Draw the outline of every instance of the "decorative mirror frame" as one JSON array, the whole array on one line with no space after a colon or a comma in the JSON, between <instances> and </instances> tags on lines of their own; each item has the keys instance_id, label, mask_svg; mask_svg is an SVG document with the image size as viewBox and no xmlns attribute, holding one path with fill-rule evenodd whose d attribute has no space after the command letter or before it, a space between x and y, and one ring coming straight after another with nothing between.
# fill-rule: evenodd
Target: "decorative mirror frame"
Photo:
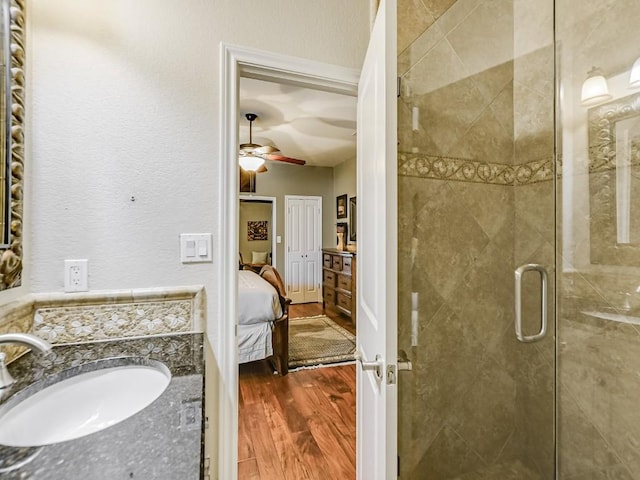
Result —
<instances>
[{"instance_id":1,"label":"decorative mirror frame","mask_svg":"<svg viewBox=\"0 0 640 480\"><path fill-rule=\"evenodd\" d=\"M10 67L10 82L7 86L10 90L10 103L7 107L7 116L10 112L10 139L7 158L7 163L10 174L10 218L8 246L0 250L0 290L21 286L23 261L23 191L24 169L24 129L25 107L25 78L24 74L25 62L25 0L10 0L9 6L10 14L10 59L7 63Z\"/></svg>"},{"instance_id":2,"label":"decorative mirror frame","mask_svg":"<svg viewBox=\"0 0 640 480\"><path fill-rule=\"evenodd\" d=\"M616 141L616 124L620 121L640 116L640 92L592 108L588 110L589 162L590 235L590 255L592 264L640 266L640 244L625 244L617 242L616 211L616 166L617 162ZM634 169L640 166L637 157L630 162ZM633 210L636 217L638 208Z\"/></svg>"}]
</instances>

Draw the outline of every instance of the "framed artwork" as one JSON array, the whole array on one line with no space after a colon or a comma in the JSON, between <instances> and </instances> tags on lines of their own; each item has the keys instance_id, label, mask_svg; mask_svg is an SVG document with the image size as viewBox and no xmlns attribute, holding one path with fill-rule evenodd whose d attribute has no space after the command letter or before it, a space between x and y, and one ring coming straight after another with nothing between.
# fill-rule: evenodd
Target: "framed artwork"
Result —
<instances>
[{"instance_id":1,"label":"framed artwork","mask_svg":"<svg viewBox=\"0 0 640 480\"><path fill-rule=\"evenodd\" d=\"M347 194L339 195L336 199L336 217L339 219L343 218L347 218Z\"/></svg>"},{"instance_id":2,"label":"framed artwork","mask_svg":"<svg viewBox=\"0 0 640 480\"><path fill-rule=\"evenodd\" d=\"M247 230L247 240L249 241L268 240L268 221L248 221Z\"/></svg>"},{"instance_id":3,"label":"framed artwork","mask_svg":"<svg viewBox=\"0 0 640 480\"><path fill-rule=\"evenodd\" d=\"M252 171L247 171L239 167L240 175L239 173L240 192L256 193L256 172Z\"/></svg>"},{"instance_id":4,"label":"framed artwork","mask_svg":"<svg viewBox=\"0 0 640 480\"><path fill-rule=\"evenodd\" d=\"M349 202L349 241L356 242L356 239L357 211L356 196L350 197Z\"/></svg>"}]
</instances>

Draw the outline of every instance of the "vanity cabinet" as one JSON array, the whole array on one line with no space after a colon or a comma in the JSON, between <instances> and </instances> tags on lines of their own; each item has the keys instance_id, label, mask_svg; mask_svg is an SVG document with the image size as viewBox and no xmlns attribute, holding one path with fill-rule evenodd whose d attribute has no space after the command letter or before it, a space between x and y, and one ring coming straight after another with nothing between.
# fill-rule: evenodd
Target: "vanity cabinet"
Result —
<instances>
[{"instance_id":1,"label":"vanity cabinet","mask_svg":"<svg viewBox=\"0 0 640 480\"><path fill-rule=\"evenodd\" d=\"M351 319L352 324L355 326L356 322L356 253L334 249L322 249L323 267L323 306L325 310L337 312Z\"/></svg>"}]
</instances>

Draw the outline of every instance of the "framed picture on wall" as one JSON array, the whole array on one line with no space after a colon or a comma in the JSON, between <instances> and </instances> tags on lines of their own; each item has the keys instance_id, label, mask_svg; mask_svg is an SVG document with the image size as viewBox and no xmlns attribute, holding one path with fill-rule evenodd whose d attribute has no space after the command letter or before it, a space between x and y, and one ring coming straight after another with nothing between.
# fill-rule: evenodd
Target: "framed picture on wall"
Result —
<instances>
[{"instance_id":1,"label":"framed picture on wall","mask_svg":"<svg viewBox=\"0 0 640 480\"><path fill-rule=\"evenodd\" d=\"M239 167L240 175L239 173L240 183L240 192L256 193L256 172L251 171L247 171Z\"/></svg>"},{"instance_id":2,"label":"framed picture on wall","mask_svg":"<svg viewBox=\"0 0 640 480\"><path fill-rule=\"evenodd\" d=\"M247 221L247 233L248 231L247 240L250 241L261 241L268 240L268 221Z\"/></svg>"},{"instance_id":3,"label":"framed picture on wall","mask_svg":"<svg viewBox=\"0 0 640 480\"><path fill-rule=\"evenodd\" d=\"M339 219L343 218L347 218L347 194L339 195L336 199L336 217Z\"/></svg>"},{"instance_id":4,"label":"framed picture on wall","mask_svg":"<svg viewBox=\"0 0 640 480\"><path fill-rule=\"evenodd\" d=\"M356 235L357 216L356 215L357 209L356 196L350 197L349 202L349 241L354 242L357 240Z\"/></svg>"}]
</instances>

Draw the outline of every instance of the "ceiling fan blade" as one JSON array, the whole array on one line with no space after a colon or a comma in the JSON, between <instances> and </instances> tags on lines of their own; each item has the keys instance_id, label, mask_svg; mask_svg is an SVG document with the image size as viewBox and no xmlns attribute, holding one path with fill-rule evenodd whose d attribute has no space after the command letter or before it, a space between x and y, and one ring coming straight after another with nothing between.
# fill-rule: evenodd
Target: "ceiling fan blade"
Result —
<instances>
[{"instance_id":1,"label":"ceiling fan blade","mask_svg":"<svg viewBox=\"0 0 640 480\"><path fill-rule=\"evenodd\" d=\"M281 151L280 150L273 146L267 145L263 146L260 146L256 148L254 153L259 154L269 154L278 153Z\"/></svg>"},{"instance_id":2,"label":"ceiling fan blade","mask_svg":"<svg viewBox=\"0 0 640 480\"><path fill-rule=\"evenodd\" d=\"M277 161L289 163L299 165L305 165L306 161L289 157L278 154L273 153L271 154L260 155L267 160Z\"/></svg>"}]
</instances>

